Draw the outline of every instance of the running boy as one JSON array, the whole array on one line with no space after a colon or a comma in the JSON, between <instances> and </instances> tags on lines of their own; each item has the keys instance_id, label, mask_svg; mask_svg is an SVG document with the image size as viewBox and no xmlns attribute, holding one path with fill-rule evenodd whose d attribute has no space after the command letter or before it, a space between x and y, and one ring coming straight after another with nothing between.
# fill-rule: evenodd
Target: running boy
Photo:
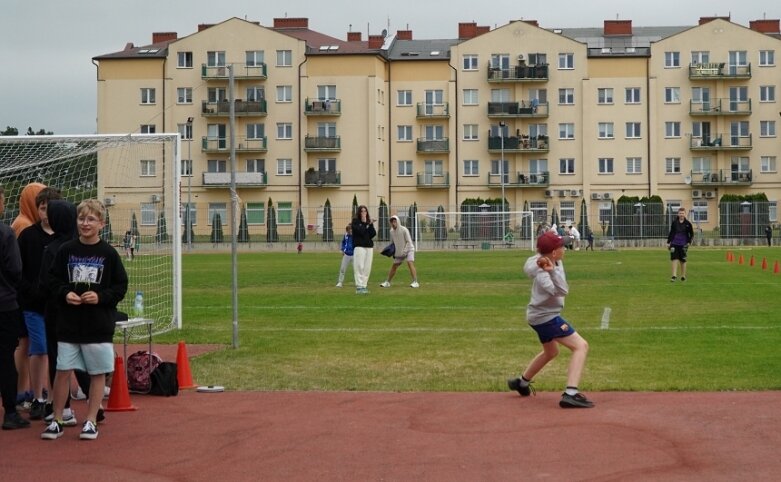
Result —
<instances>
[{"instance_id":1,"label":"running boy","mask_svg":"<svg viewBox=\"0 0 781 482\"><path fill-rule=\"evenodd\" d=\"M523 270L533 281L530 302L527 307L527 321L537 333L543 349L531 362L520 378L508 379L508 387L524 397L528 396L534 391L530 385L534 377L544 366L559 354L559 343L572 351L567 377L567 385L558 405L563 408L591 408L595 404L577 390L589 348L587 341L578 334L573 326L560 316L569 287L566 278L562 261L565 251L562 238L550 230L537 239L537 254L527 259Z\"/></svg>"},{"instance_id":2,"label":"running boy","mask_svg":"<svg viewBox=\"0 0 781 482\"><path fill-rule=\"evenodd\" d=\"M127 291L128 279L120 256L114 248L100 238L99 234L104 226L105 208L99 201L92 199L82 202L77 209L78 238L63 244L56 254L48 277L48 288L57 306L57 328L58 346L57 371L53 387L54 395L53 411L55 418L41 435L42 439L58 439L63 433L61 416L68 394L70 373L76 368L90 373L90 394L103 394L107 374L113 372L114 364L113 338L117 303L123 299ZM80 434L81 439L94 440L98 435L96 420L102 397L94 396L89 398L87 418Z\"/></svg>"}]
</instances>

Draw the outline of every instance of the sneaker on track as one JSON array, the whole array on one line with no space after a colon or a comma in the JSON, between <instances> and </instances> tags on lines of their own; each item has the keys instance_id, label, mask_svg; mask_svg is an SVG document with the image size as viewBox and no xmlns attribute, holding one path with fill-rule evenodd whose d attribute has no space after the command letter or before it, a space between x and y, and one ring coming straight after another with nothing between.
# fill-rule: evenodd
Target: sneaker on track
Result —
<instances>
[{"instance_id":1,"label":"sneaker on track","mask_svg":"<svg viewBox=\"0 0 781 482\"><path fill-rule=\"evenodd\" d=\"M47 427L45 431L41 433L41 439L48 440L55 440L63 435L63 425L58 422L59 421L53 420Z\"/></svg>"},{"instance_id":2,"label":"sneaker on track","mask_svg":"<svg viewBox=\"0 0 781 482\"><path fill-rule=\"evenodd\" d=\"M62 424L65 426L76 426L78 422L74 411L71 410L71 414L69 415L63 415Z\"/></svg>"},{"instance_id":3,"label":"sneaker on track","mask_svg":"<svg viewBox=\"0 0 781 482\"><path fill-rule=\"evenodd\" d=\"M563 392L561 399L559 403L560 407L565 408L592 408L594 405L594 403L586 398L582 393L578 393L574 395L569 395Z\"/></svg>"},{"instance_id":4,"label":"sneaker on track","mask_svg":"<svg viewBox=\"0 0 781 482\"><path fill-rule=\"evenodd\" d=\"M41 402L36 399L32 402L30 410L30 420L40 420L44 418L45 412L45 402Z\"/></svg>"},{"instance_id":5,"label":"sneaker on track","mask_svg":"<svg viewBox=\"0 0 781 482\"><path fill-rule=\"evenodd\" d=\"M5 414L3 419L2 428L4 430L12 430L24 428L28 428L30 426L30 422L22 417L18 412L10 412L12 413Z\"/></svg>"},{"instance_id":6,"label":"sneaker on track","mask_svg":"<svg viewBox=\"0 0 781 482\"><path fill-rule=\"evenodd\" d=\"M95 440L98 436L98 431L96 425L92 421L88 420L84 422L82 430L80 434L80 439L85 440Z\"/></svg>"},{"instance_id":7,"label":"sneaker on track","mask_svg":"<svg viewBox=\"0 0 781 482\"><path fill-rule=\"evenodd\" d=\"M512 378L507 380L507 382L509 389L516 391L523 397L527 397L534 393L536 394L533 387L530 384L526 386L521 386L521 378Z\"/></svg>"}]
</instances>

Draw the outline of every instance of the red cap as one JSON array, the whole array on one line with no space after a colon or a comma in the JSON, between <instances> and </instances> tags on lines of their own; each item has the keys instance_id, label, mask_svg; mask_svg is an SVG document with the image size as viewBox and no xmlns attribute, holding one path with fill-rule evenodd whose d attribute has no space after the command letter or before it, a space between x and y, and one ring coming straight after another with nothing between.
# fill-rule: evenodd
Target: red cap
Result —
<instances>
[{"instance_id":1,"label":"red cap","mask_svg":"<svg viewBox=\"0 0 781 482\"><path fill-rule=\"evenodd\" d=\"M550 253L564 244L562 237L552 231L547 231L537 238L537 251L541 254L546 254Z\"/></svg>"}]
</instances>

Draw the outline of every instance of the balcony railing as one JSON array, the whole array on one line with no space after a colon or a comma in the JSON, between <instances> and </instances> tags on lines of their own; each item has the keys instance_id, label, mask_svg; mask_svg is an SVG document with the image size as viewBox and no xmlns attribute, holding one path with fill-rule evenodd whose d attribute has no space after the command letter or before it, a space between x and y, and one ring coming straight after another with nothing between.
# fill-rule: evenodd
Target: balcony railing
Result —
<instances>
[{"instance_id":1,"label":"balcony railing","mask_svg":"<svg viewBox=\"0 0 781 482\"><path fill-rule=\"evenodd\" d=\"M441 104L419 103L417 105L417 118L450 118L449 107L448 103Z\"/></svg>"},{"instance_id":2,"label":"balcony railing","mask_svg":"<svg viewBox=\"0 0 781 482\"><path fill-rule=\"evenodd\" d=\"M504 137L504 144L502 147L502 137L498 136L491 136L489 132L488 143L488 151L494 153L499 153L503 150L509 153L536 152L549 152L548 136L539 136L536 138L531 138L527 135Z\"/></svg>"},{"instance_id":3,"label":"balcony railing","mask_svg":"<svg viewBox=\"0 0 781 482\"><path fill-rule=\"evenodd\" d=\"M305 185L311 187L336 186L341 185L341 171L322 171L308 170L305 174Z\"/></svg>"},{"instance_id":4,"label":"balcony railing","mask_svg":"<svg viewBox=\"0 0 781 482\"><path fill-rule=\"evenodd\" d=\"M690 101L690 115L707 115L711 116L720 115L750 115L752 112L752 106L751 99L741 101L722 98L705 102L701 102Z\"/></svg>"},{"instance_id":5,"label":"balcony railing","mask_svg":"<svg viewBox=\"0 0 781 482\"><path fill-rule=\"evenodd\" d=\"M746 186L752 184L752 170L744 171L737 171L722 169L721 170L703 171L696 172L690 171L691 185L699 187L718 186Z\"/></svg>"},{"instance_id":6,"label":"balcony railing","mask_svg":"<svg viewBox=\"0 0 781 482\"><path fill-rule=\"evenodd\" d=\"M267 186L267 173L263 171L261 172L236 172L236 185L248 187L251 186ZM203 172L203 185L206 187L225 187L230 185L231 179L231 172Z\"/></svg>"},{"instance_id":7,"label":"balcony railing","mask_svg":"<svg viewBox=\"0 0 781 482\"><path fill-rule=\"evenodd\" d=\"M514 188L531 188L548 187L550 183L549 171L537 172L525 172L519 171L514 173L509 172L504 174L504 186ZM488 173L488 187L496 187L502 185L502 175L497 173Z\"/></svg>"},{"instance_id":8,"label":"balcony railing","mask_svg":"<svg viewBox=\"0 0 781 482\"><path fill-rule=\"evenodd\" d=\"M231 64L233 68L234 78L239 80L246 79L267 79L267 66L264 62L258 65L251 65L243 63L236 63ZM208 80L227 80L229 76L227 66L209 66L202 63L201 72L201 78Z\"/></svg>"},{"instance_id":9,"label":"balcony railing","mask_svg":"<svg viewBox=\"0 0 781 482\"><path fill-rule=\"evenodd\" d=\"M449 181L449 173L436 174L424 172L424 173L416 173L417 181L417 187L426 188L447 188L450 186Z\"/></svg>"},{"instance_id":10,"label":"balcony railing","mask_svg":"<svg viewBox=\"0 0 781 482\"><path fill-rule=\"evenodd\" d=\"M341 115L341 100L337 99L311 100L306 98L305 103L305 107L304 111L305 115L318 116L337 116Z\"/></svg>"},{"instance_id":11,"label":"balcony railing","mask_svg":"<svg viewBox=\"0 0 781 482\"><path fill-rule=\"evenodd\" d=\"M744 136L735 136L728 134L713 134L709 136L691 136L690 141L690 150L697 151L712 151L735 150L748 150L752 149L752 138L751 134Z\"/></svg>"},{"instance_id":12,"label":"balcony railing","mask_svg":"<svg viewBox=\"0 0 781 482\"><path fill-rule=\"evenodd\" d=\"M236 116L246 117L247 116L263 116L267 115L267 103L265 99L257 101L244 101L240 99L236 99L234 103L235 107L234 111ZM202 101L202 114L204 117L219 116L229 116L230 112L230 101L220 101L216 102Z\"/></svg>"},{"instance_id":13,"label":"balcony railing","mask_svg":"<svg viewBox=\"0 0 781 482\"><path fill-rule=\"evenodd\" d=\"M489 67L488 72L488 82L543 82L548 80L548 64L542 64L540 65L520 65L512 67L504 68Z\"/></svg>"},{"instance_id":14,"label":"balcony railing","mask_svg":"<svg viewBox=\"0 0 781 482\"><path fill-rule=\"evenodd\" d=\"M305 142L304 147L305 151L316 152L337 151L341 151L340 136L307 136L305 138Z\"/></svg>"},{"instance_id":15,"label":"balcony railing","mask_svg":"<svg viewBox=\"0 0 781 482\"><path fill-rule=\"evenodd\" d=\"M728 78L733 79L747 79L751 78L751 64L743 65L729 65L723 63L701 63L689 65L689 76L690 80L707 80Z\"/></svg>"},{"instance_id":16,"label":"balcony railing","mask_svg":"<svg viewBox=\"0 0 781 482\"><path fill-rule=\"evenodd\" d=\"M254 152L267 152L267 137L257 138L248 138L245 136L237 136L235 139L237 152L251 153ZM228 138L203 136L201 148L203 152L210 153L227 152L230 148Z\"/></svg>"},{"instance_id":17,"label":"balcony railing","mask_svg":"<svg viewBox=\"0 0 781 482\"><path fill-rule=\"evenodd\" d=\"M445 153L449 152L449 138L434 139L418 138L417 141L417 152L436 153Z\"/></svg>"},{"instance_id":18,"label":"balcony railing","mask_svg":"<svg viewBox=\"0 0 781 482\"><path fill-rule=\"evenodd\" d=\"M549 116L549 106L548 102L539 102L533 99L532 101L510 102L488 102L488 117L495 118L509 117L512 118L544 118Z\"/></svg>"}]
</instances>

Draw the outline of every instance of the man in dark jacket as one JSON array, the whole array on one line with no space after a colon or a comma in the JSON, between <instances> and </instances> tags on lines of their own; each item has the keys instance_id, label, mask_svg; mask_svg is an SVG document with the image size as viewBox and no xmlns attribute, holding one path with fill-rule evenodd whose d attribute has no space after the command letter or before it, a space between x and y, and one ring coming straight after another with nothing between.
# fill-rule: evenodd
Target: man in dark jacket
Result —
<instances>
[{"instance_id":1,"label":"man in dark jacket","mask_svg":"<svg viewBox=\"0 0 781 482\"><path fill-rule=\"evenodd\" d=\"M667 240L667 246L670 252L670 256L672 267L672 271L671 282L675 282L677 278L677 270L679 264L681 268L681 281L686 281L686 270L687 254L688 248L692 241L694 236L693 227L690 221L685 217L685 208L679 207L677 214L677 218L672 222L669 234Z\"/></svg>"}]
</instances>

